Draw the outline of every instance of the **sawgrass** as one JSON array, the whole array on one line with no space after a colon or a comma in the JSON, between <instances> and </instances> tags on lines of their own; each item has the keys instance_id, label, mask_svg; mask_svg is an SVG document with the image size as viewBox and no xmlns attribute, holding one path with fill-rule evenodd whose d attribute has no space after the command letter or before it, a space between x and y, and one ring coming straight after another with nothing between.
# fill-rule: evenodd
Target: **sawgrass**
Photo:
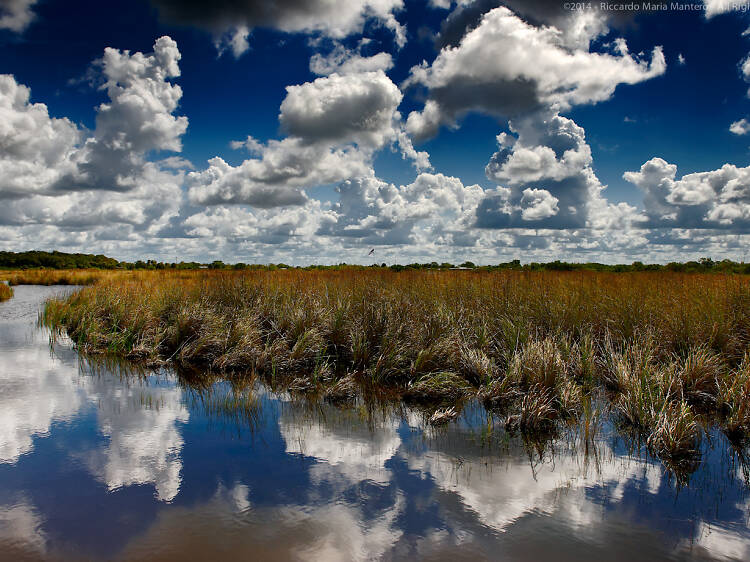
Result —
<instances>
[{"instance_id":1,"label":"sawgrass","mask_svg":"<svg viewBox=\"0 0 750 562\"><path fill-rule=\"evenodd\" d=\"M93 286L47 303L43 321L56 332L66 332L82 351L115 355L155 363L169 361L185 367L216 372L253 372L276 381L288 379L293 390L321 392L332 400L348 401L362 382L397 391L413 400L459 405L466 397L478 395L488 406L507 415L509 427L528 433L553 431L557 424L585 416L593 392L603 393L619 425L643 437L651 451L672 463L696 455L702 432L697 413L736 436L750 433L750 361L746 356L750 342L750 284L745 276L716 274L563 272L392 271L380 269L324 271L196 271L118 272L100 277Z\"/></svg>"}]
</instances>

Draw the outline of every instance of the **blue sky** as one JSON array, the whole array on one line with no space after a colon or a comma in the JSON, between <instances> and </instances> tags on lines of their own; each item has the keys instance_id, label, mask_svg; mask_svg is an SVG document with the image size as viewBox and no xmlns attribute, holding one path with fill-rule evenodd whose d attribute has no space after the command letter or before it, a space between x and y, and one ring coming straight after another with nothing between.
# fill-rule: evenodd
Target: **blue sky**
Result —
<instances>
[{"instance_id":1,"label":"blue sky","mask_svg":"<svg viewBox=\"0 0 750 562\"><path fill-rule=\"evenodd\" d=\"M482 263L521 260L667 261L703 256L742 259L750 222L749 85L749 17L724 0L693 4L694 10L663 9L651 14L598 10L599 3L570 11L563 2L386 0L191 3L162 0L123 2L3 0L0 5L0 137L0 248L104 252L115 257L306 263L357 262L381 261L390 262L471 260Z\"/></svg>"}]
</instances>

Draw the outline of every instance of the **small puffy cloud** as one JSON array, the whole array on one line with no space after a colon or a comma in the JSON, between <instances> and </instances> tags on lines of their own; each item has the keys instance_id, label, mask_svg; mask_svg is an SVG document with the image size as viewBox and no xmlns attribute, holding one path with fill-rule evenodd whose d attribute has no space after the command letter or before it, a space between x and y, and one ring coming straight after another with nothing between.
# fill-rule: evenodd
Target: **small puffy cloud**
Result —
<instances>
[{"instance_id":1,"label":"small puffy cloud","mask_svg":"<svg viewBox=\"0 0 750 562\"><path fill-rule=\"evenodd\" d=\"M740 66L740 70L743 77L746 81L750 81L750 55L741 61Z\"/></svg>"},{"instance_id":2,"label":"small puffy cloud","mask_svg":"<svg viewBox=\"0 0 750 562\"><path fill-rule=\"evenodd\" d=\"M585 141L584 129L571 120L557 115L552 117L538 116L512 123L519 131L519 139L511 144L506 133L499 140L501 150L493 156L486 169L487 177L497 183L512 185L521 185L535 182L542 179L561 180L576 174L583 168L592 163L591 149ZM529 144L527 139L532 139L539 144Z\"/></svg>"},{"instance_id":3,"label":"small puffy cloud","mask_svg":"<svg viewBox=\"0 0 750 562\"><path fill-rule=\"evenodd\" d=\"M522 193L522 197L520 203L522 211L521 216L524 221L530 221L539 220L551 217L557 214L559 210L558 205L559 199L555 197L548 191L544 189L525 188Z\"/></svg>"},{"instance_id":4,"label":"small puffy cloud","mask_svg":"<svg viewBox=\"0 0 750 562\"><path fill-rule=\"evenodd\" d=\"M750 132L750 123L747 119L743 118L739 120L732 123L729 128L730 132L736 135L744 135Z\"/></svg>"},{"instance_id":5,"label":"small puffy cloud","mask_svg":"<svg viewBox=\"0 0 750 562\"><path fill-rule=\"evenodd\" d=\"M465 35L457 47L443 49L431 65L424 63L413 68L404 86L422 85L428 89L428 99L423 110L409 114L407 129L414 137L423 138L435 135L440 125L454 126L457 119L467 112L476 111L504 117L511 117L546 108L556 111L566 110L575 105L600 102L610 98L619 84L634 84L662 74L667 67L661 47L655 47L650 61L641 60L623 49L624 42L619 43L615 53L594 53L582 48L571 49L564 44L561 31L553 27L535 27L525 22L505 7L499 7L485 14L477 27Z\"/></svg>"},{"instance_id":6,"label":"small puffy cloud","mask_svg":"<svg viewBox=\"0 0 750 562\"><path fill-rule=\"evenodd\" d=\"M32 9L38 0L3 0L0 4L0 29L7 29L19 33L24 31L30 24L33 20L35 16Z\"/></svg>"},{"instance_id":7,"label":"small puffy cloud","mask_svg":"<svg viewBox=\"0 0 750 562\"><path fill-rule=\"evenodd\" d=\"M404 131L400 131L397 138L397 143L403 158L407 160L411 160L413 165L419 171L424 171L432 168L428 152L424 151L417 151L414 147L411 139Z\"/></svg>"},{"instance_id":8,"label":"small puffy cloud","mask_svg":"<svg viewBox=\"0 0 750 562\"><path fill-rule=\"evenodd\" d=\"M253 0L242 2L205 2L198 0L151 0L163 18L174 23L192 25L213 33L219 52L230 48L235 56L239 56L249 48L247 39L251 30L258 27L274 29L285 32L318 34L335 39L341 39L355 33L361 33L367 20L372 18L393 32L397 45L402 46L406 43L406 31L396 18L394 14L403 8L403 0L350 0L346 2L336 2L329 0L282 0L271 2L260 0Z\"/></svg>"},{"instance_id":9,"label":"small puffy cloud","mask_svg":"<svg viewBox=\"0 0 750 562\"><path fill-rule=\"evenodd\" d=\"M263 151L263 145L256 139L250 135L243 141L230 141L230 147L235 150L243 149L247 150L250 154L261 155Z\"/></svg>"},{"instance_id":10,"label":"small puffy cloud","mask_svg":"<svg viewBox=\"0 0 750 562\"><path fill-rule=\"evenodd\" d=\"M190 201L194 204L210 205L223 204L247 204L260 208L304 204L307 200L306 196L291 180L301 180L306 184L316 183L320 180L329 180L336 177L327 175L335 172L320 164L318 156L323 156L311 149L306 154L301 151L289 150L279 142L275 151L286 166L282 165L279 169L274 169L273 165L278 163L278 159L271 157L270 161L258 160L247 160L235 168L219 157L210 158L208 168L199 172L192 172L187 175L186 184Z\"/></svg>"},{"instance_id":11,"label":"small puffy cloud","mask_svg":"<svg viewBox=\"0 0 750 562\"><path fill-rule=\"evenodd\" d=\"M249 28L244 25L239 25L215 37L214 44L220 56L228 50L232 52L233 56L237 58L241 57L249 48L249 43L248 39L250 34Z\"/></svg>"},{"instance_id":12,"label":"small puffy cloud","mask_svg":"<svg viewBox=\"0 0 750 562\"><path fill-rule=\"evenodd\" d=\"M359 49L355 51L346 48L342 45L337 43L333 49L326 55L315 53L310 60L310 71L321 76L325 76L335 73L340 75L382 71L389 71L393 66L393 59L391 53L381 52L371 56L363 56Z\"/></svg>"}]
</instances>

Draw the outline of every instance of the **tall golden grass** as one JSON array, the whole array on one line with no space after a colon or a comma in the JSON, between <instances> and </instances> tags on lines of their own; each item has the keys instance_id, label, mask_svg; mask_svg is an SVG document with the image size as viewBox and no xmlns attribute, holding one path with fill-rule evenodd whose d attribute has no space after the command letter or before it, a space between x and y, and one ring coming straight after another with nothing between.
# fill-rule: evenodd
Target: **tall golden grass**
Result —
<instances>
[{"instance_id":1,"label":"tall golden grass","mask_svg":"<svg viewBox=\"0 0 750 562\"><path fill-rule=\"evenodd\" d=\"M8 285L4 283L0 282L0 302L10 299L13 295L13 289Z\"/></svg>"},{"instance_id":2,"label":"tall golden grass","mask_svg":"<svg viewBox=\"0 0 750 562\"><path fill-rule=\"evenodd\" d=\"M374 269L333 271L143 272L105 276L96 285L47 303L44 319L51 328L67 332L82 351L108 353L151 362L171 360L181 365L219 371L252 371L274 378L288 376L297 390L322 389L333 398L350 396L354 380L397 389L406 399L455 403L465 396L479 395L488 406L508 413L508 425L529 432L553 431L557 424L578 416L594 391L606 395L619 422L644 438L654 453L671 460L696 454L702 429L696 420L708 414L734 436L750 433L750 358L750 281L744 276L710 274L559 272L394 271Z\"/></svg>"},{"instance_id":3,"label":"tall golden grass","mask_svg":"<svg viewBox=\"0 0 750 562\"><path fill-rule=\"evenodd\" d=\"M110 279L129 275L127 271L117 270L84 269L62 270L41 268L22 270L0 270L0 281L6 281L11 285L90 285L106 278Z\"/></svg>"}]
</instances>

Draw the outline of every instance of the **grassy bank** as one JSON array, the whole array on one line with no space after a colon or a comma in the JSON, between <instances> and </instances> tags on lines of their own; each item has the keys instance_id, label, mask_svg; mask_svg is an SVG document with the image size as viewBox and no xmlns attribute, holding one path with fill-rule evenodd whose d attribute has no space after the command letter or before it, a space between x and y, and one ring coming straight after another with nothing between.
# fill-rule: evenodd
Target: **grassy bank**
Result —
<instances>
[{"instance_id":1,"label":"grassy bank","mask_svg":"<svg viewBox=\"0 0 750 562\"><path fill-rule=\"evenodd\" d=\"M44 321L55 330L67 332L82 351L107 353L149 362L169 360L186 367L219 371L253 371L270 378L287 380L294 390L323 392L333 400L347 400L362 384L390 388L412 401L456 407L466 396L478 396L491 408L505 415L508 426L530 434L552 433L559 424L589 416L593 396L603 396L620 427L643 442L666 462L676 465L694 460L705 425L717 424L731 437L741 442L750 432L750 282L745 276L659 273L410 271L312 271L286 270L271 272L144 272L107 278L65 299L48 302Z\"/></svg>"},{"instance_id":2,"label":"grassy bank","mask_svg":"<svg viewBox=\"0 0 750 562\"><path fill-rule=\"evenodd\" d=\"M94 269L80 269L62 270L42 268L36 269L14 270L0 270L0 281L7 281L9 285L44 285L48 286L55 285L91 285L105 278L112 279L119 276L126 276L128 272Z\"/></svg>"},{"instance_id":3,"label":"grassy bank","mask_svg":"<svg viewBox=\"0 0 750 562\"><path fill-rule=\"evenodd\" d=\"M10 299L13 295L13 289L9 286L3 283L0 283L0 302Z\"/></svg>"}]
</instances>

